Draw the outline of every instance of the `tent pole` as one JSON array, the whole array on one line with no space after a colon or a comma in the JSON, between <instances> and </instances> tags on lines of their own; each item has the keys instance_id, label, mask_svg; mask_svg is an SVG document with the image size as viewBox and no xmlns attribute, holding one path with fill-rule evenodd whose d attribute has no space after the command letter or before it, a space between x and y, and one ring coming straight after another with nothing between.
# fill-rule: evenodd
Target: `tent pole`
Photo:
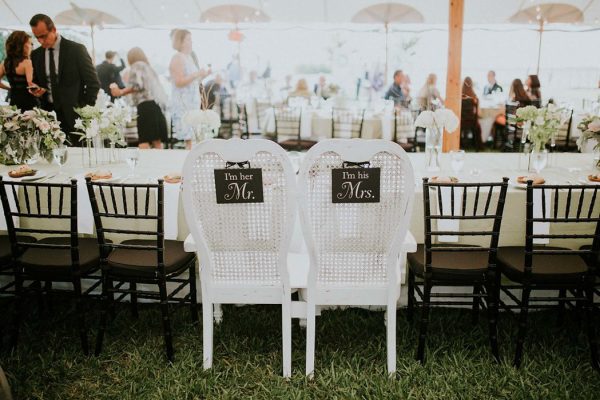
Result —
<instances>
[{"instance_id":1,"label":"tent pole","mask_svg":"<svg viewBox=\"0 0 600 400\"><path fill-rule=\"evenodd\" d=\"M536 75L539 75L539 71L541 58L542 40L544 28L544 22L542 18L540 21L539 35L538 54L537 62Z\"/></svg>"},{"instance_id":2,"label":"tent pole","mask_svg":"<svg viewBox=\"0 0 600 400\"><path fill-rule=\"evenodd\" d=\"M91 56L93 65L96 65L96 58L95 44L95 40L94 23L91 23L90 26L91 32L92 50L92 54Z\"/></svg>"},{"instance_id":3,"label":"tent pole","mask_svg":"<svg viewBox=\"0 0 600 400\"><path fill-rule=\"evenodd\" d=\"M446 107L454 112L460 119L461 111L462 98L461 87L461 70L463 19L464 13L464 0L449 0L449 22L448 53L446 89L446 99L445 103ZM449 134L452 132L445 132L443 140L443 151L446 152L460 148L460 125L456 132Z\"/></svg>"},{"instance_id":4,"label":"tent pole","mask_svg":"<svg viewBox=\"0 0 600 400\"><path fill-rule=\"evenodd\" d=\"M386 87L388 82L389 62L389 27L388 22L384 22L385 32L385 76L384 80Z\"/></svg>"}]
</instances>

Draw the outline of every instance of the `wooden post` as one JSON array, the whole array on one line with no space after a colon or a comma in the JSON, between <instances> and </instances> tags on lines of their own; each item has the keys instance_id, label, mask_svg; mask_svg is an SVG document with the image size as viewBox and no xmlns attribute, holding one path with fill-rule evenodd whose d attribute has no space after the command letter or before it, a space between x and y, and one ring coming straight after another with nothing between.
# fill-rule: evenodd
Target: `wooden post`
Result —
<instances>
[{"instance_id":1,"label":"wooden post","mask_svg":"<svg viewBox=\"0 0 600 400\"><path fill-rule=\"evenodd\" d=\"M463 26L464 0L449 0L449 34L448 51L447 74L445 107L455 112L460 119L462 98L461 75L462 41ZM460 125L456 132L450 135L449 131L444 133L443 151L446 152L460 148Z\"/></svg>"}]
</instances>

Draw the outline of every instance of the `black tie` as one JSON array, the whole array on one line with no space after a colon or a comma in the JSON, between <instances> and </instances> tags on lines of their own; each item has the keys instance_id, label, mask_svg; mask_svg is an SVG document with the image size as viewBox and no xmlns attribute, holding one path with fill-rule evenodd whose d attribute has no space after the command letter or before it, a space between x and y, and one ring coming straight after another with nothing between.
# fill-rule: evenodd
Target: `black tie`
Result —
<instances>
[{"instance_id":1,"label":"black tie","mask_svg":"<svg viewBox=\"0 0 600 400\"><path fill-rule=\"evenodd\" d=\"M57 78L55 61L54 54L54 48L49 48L49 53L50 61L49 59L50 80L51 86L55 87L57 83Z\"/></svg>"}]
</instances>

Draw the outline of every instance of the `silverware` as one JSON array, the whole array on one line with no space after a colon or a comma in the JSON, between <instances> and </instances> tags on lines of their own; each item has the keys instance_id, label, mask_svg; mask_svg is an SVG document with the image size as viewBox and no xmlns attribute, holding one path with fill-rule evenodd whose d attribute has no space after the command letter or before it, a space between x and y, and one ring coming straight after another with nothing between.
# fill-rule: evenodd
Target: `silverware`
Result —
<instances>
[{"instance_id":1,"label":"silverware","mask_svg":"<svg viewBox=\"0 0 600 400\"><path fill-rule=\"evenodd\" d=\"M43 178L38 181L39 182L45 182L53 178L59 174L52 174L54 175L50 175Z\"/></svg>"}]
</instances>

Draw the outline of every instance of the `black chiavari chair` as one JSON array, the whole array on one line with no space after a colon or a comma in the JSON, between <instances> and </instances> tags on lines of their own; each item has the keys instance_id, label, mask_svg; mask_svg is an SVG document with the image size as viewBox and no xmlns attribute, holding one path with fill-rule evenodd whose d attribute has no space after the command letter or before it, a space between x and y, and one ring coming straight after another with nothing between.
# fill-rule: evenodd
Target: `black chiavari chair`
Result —
<instances>
[{"instance_id":1,"label":"black chiavari chair","mask_svg":"<svg viewBox=\"0 0 600 400\"><path fill-rule=\"evenodd\" d=\"M393 141L397 143L407 152L415 152L417 148L416 143L417 136L416 135L416 131L413 124L414 120L413 113L408 109L398 108L394 108L393 140Z\"/></svg>"},{"instance_id":2,"label":"black chiavari chair","mask_svg":"<svg viewBox=\"0 0 600 400\"><path fill-rule=\"evenodd\" d=\"M526 339L529 309L539 309L556 308L560 310L559 317L565 307L572 307L577 303L584 305L592 364L595 369L600 369L597 343L594 330L593 315L593 299L600 244L600 202L596 201L600 187L593 185L546 185L534 186L530 180L527 184L526 205L526 234L524 247L503 247L498 250L498 270L513 283L501 285L501 289L515 304L500 303L508 311L519 309L517 341L513 365L519 367L522 361L524 345ZM573 250L564 246L570 240L587 240L591 242L589 247ZM546 223L550 225L547 233L534 233L534 223ZM558 291L557 297L545 295L531 297L532 291ZM534 196L541 202L541 212L534 216ZM570 233L569 224L577 224L578 231L584 232L583 228L590 228L586 233ZM534 245L534 239L548 239L549 245Z\"/></svg>"},{"instance_id":3,"label":"black chiavari chair","mask_svg":"<svg viewBox=\"0 0 600 400\"><path fill-rule=\"evenodd\" d=\"M190 305L191 316L194 323L198 322L196 294L196 262L195 253L185 253L182 241L164 240L164 189L162 179L156 184L125 184L92 182L88 177L86 182L94 216L98 240L101 251L103 309L95 349L96 355L100 354L107 323L107 314L114 301L118 301L130 294L133 315L137 317L137 299L159 300L162 315L164 339L168 361L173 361L174 355L169 307L169 303L186 303ZM107 235L126 237L130 235L140 236L148 239L127 239L118 243L107 240ZM138 225L146 223L148 227L129 229L123 222L132 221ZM138 288L137 284L158 285L158 292ZM189 287L189 294L182 296L176 296L185 286ZM166 289L169 283L176 285L170 290ZM180 276L188 271L188 277Z\"/></svg>"},{"instance_id":4,"label":"black chiavari chair","mask_svg":"<svg viewBox=\"0 0 600 400\"><path fill-rule=\"evenodd\" d=\"M414 309L418 306L421 310L417 359L424 363L426 338L429 320L429 310L431 306L448 306L467 305L472 307L472 317L474 324L477 320L480 306L487 309L490 341L492 353L496 360L500 359L497 336L498 303L497 294L497 274L496 261L498 241L506 194L508 179L495 183L431 183L427 178L423 178L425 244L417 246L417 252L408 254L408 319L412 322ZM434 243L433 238L443 236L455 236L462 242L467 242L470 238L489 239L489 244L485 246L477 246L465 244ZM431 292L434 286L474 287L472 293L453 293ZM454 220L466 226L452 228L447 226L439 227L440 222ZM431 227L434 222L437 226Z\"/></svg>"},{"instance_id":5,"label":"black chiavari chair","mask_svg":"<svg viewBox=\"0 0 600 400\"><path fill-rule=\"evenodd\" d=\"M332 108L332 138L340 137L347 138L349 134L349 138L362 138L362 129L364 121L365 109L354 109ZM339 136L340 133L345 136Z\"/></svg>"},{"instance_id":6,"label":"black chiavari chair","mask_svg":"<svg viewBox=\"0 0 600 400\"><path fill-rule=\"evenodd\" d=\"M302 139L301 136L302 109L298 107L281 106L273 108L275 128L275 141L286 150L296 150L298 151L307 150L317 143L315 140ZM289 138L282 140L284 136Z\"/></svg>"},{"instance_id":7,"label":"black chiavari chair","mask_svg":"<svg viewBox=\"0 0 600 400\"><path fill-rule=\"evenodd\" d=\"M567 110L568 116L566 123L559 127L555 139L555 146L550 148L552 151L556 151L569 152L578 150L577 142L576 138L571 137L571 132L573 116L573 109Z\"/></svg>"},{"instance_id":8,"label":"black chiavari chair","mask_svg":"<svg viewBox=\"0 0 600 400\"><path fill-rule=\"evenodd\" d=\"M77 191L77 180L72 180L68 183L29 183L13 181L3 181L0 177L0 195L6 219L14 266L15 284L14 288L16 304L14 308L12 346L17 344L19 329L23 313L25 290L24 282L29 281L34 282L30 286L41 292L60 291L52 288L52 282L72 283L73 290L65 290L75 299L76 322L84 353L88 354L87 330L83 303L84 297L91 294L101 283L99 273L100 255L97 241L93 238L78 238ZM18 199L22 191L22 203L15 200L15 209L10 208L8 195ZM37 241L24 240L22 235L40 235L45 237ZM82 290L82 283L85 279L91 284L86 290ZM16 227L12 217L21 218L20 227Z\"/></svg>"},{"instance_id":9,"label":"black chiavari chair","mask_svg":"<svg viewBox=\"0 0 600 400\"><path fill-rule=\"evenodd\" d=\"M460 133L461 137L460 140L461 144L461 148L467 148L469 145L477 151L481 150L483 146L481 136L481 127L478 120L477 108L473 98L463 98L461 108Z\"/></svg>"},{"instance_id":10,"label":"black chiavari chair","mask_svg":"<svg viewBox=\"0 0 600 400\"><path fill-rule=\"evenodd\" d=\"M254 135L259 135L263 134L262 129L263 123L266 117L266 115L269 110L273 106L270 101L263 101L255 99L254 98L255 114L256 112L257 132L250 132Z\"/></svg>"},{"instance_id":11,"label":"black chiavari chair","mask_svg":"<svg viewBox=\"0 0 600 400\"><path fill-rule=\"evenodd\" d=\"M238 126L240 138L244 139L248 139L250 135L248 121L248 117L246 105L239 103L241 104L236 104L238 117Z\"/></svg>"},{"instance_id":12,"label":"black chiavari chair","mask_svg":"<svg viewBox=\"0 0 600 400\"><path fill-rule=\"evenodd\" d=\"M234 133L239 124L236 105L232 96L228 94L217 94L218 104L218 112L220 116L221 125L218 131L218 138L228 139L234 136Z\"/></svg>"}]
</instances>

